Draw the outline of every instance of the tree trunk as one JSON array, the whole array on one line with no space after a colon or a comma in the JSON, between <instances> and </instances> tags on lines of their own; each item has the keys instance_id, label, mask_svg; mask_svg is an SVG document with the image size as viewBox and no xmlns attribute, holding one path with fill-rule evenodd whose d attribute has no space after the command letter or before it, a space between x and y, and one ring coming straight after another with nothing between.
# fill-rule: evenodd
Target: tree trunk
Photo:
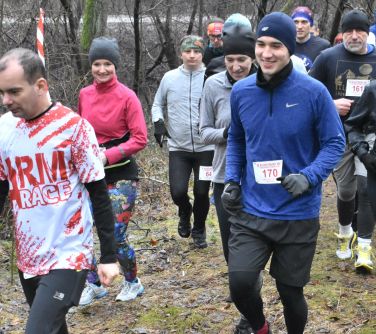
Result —
<instances>
[{"instance_id":1,"label":"tree trunk","mask_svg":"<svg viewBox=\"0 0 376 334\"><path fill-rule=\"evenodd\" d=\"M86 0L83 17L83 24L81 36L81 47L84 52L87 52L89 49L92 38L93 40L94 33L94 29L93 24L94 26L95 4L95 0Z\"/></svg>"},{"instance_id":2,"label":"tree trunk","mask_svg":"<svg viewBox=\"0 0 376 334\"><path fill-rule=\"evenodd\" d=\"M193 7L191 14L189 23L187 31L187 35L191 35L192 33L194 24L197 11L198 5L198 0L194 0Z\"/></svg>"},{"instance_id":3,"label":"tree trunk","mask_svg":"<svg viewBox=\"0 0 376 334\"><path fill-rule=\"evenodd\" d=\"M102 36L106 35L107 31L107 27L108 7L108 0L98 1L99 0L95 1L95 10L96 24L94 36L96 37L98 36Z\"/></svg>"},{"instance_id":4,"label":"tree trunk","mask_svg":"<svg viewBox=\"0 0 376 334\"><path fill-rule=\"evenodd\" d=\"M334 19L332 25L331 31L329 36L329 40L332 42L337 34L339 30L339 27L342 15L343 12L346 4L346 0L340 0L335 12Z\"/></svg>"},{"instance_id":5,"label":"tree trunk","mask_svg":"<svg viewBox=\"0 0 376 334\"><path fill-rule=\"evenodd\" d=\"M3 35L3 26L4 8L4 0L1 0L0 5L0 50L4 50Z\"/></svg>"},{"instance_id":6,"label":"tree trunk","mask_svg":"<svg viewBox=\"0 0 376 334\"><path fill-rule=\"evenodd\" d=\"M203 36L203 11L204 9L203 0L199 0L199 9L198 26L198 34L199 36Z\"/></svg>"},{"instance_id":7,"label":"tree trunk","mask_svg":"<svg viewBox=\"0 0 376 334\"><path fill-rule=\"evenodd\" d=\"M257 18L257 25L266 14L267 12L267 4L268 0L261 0L259 7L258 5Z\"/></svg>"},{"instance_id":8,"label":"tree trunk","mask_svg":"<svg viewBox=\"0 0 376 334\"><path fill-rule=\"evenodd\" d=\"M172 19L171 14L171 0L166 0L166 11L165 15L166 19L164 25L162 22L158 13L154 13L154 21L159 34L166 59L170 69L178 68L179 64L179 59L177 55L175 44L173 37L171 33L171 23Z\"/></svg>"},{"instance_id":9,"label":"tree trunk","mask_svg":"<svg viewBox=\"0 0 376 334\"><path fill-rule=\"evenodd\" d=\"M77 33L80 19L81 15L79 17L75 17L71 5L71 1L67 0L60 0L61 3L67 15L69 28L68 31L67 38L69 42L73 56L75 60L77 70L80 74L82 71L82 64L80 56L78 40L77 39Z\"/></svg>"},{"instance_id":10,"label":"tree trunk","mask_svg":"<svg viewBox=\"0 0 376 334\"><path fill-rule=\"evenodd\" d=\"M134 72L133 89L138 96L139 92L139 87L140 87L139 83L140 77L139 78L140 72L140 56L141 58L140 42L141 38L140 33L140 0L135 0L134 3L133 18L134 16L134 30L135 52L135 61Z\"/></svg>"},{"instance_id":11,"label":"tree trunk","mask_svg":"<svg viewBox=\"0 0 376 334\"><path fill-rule=\"evenodd\" d=\"M86 0L83 19L83 24L81 38L81 48L84 53L88 53L91 42L94 37L105 35L106 31L107 24L108 8L108 4L106 0ZM83 74L89 70L87 61L84 69Z\"/></svg>"},{"instance_id":12,"label":"tree trunk","mask_svg":"<svg viewBox=\"0 0 376 334\"><path fill-rule=\"evenodd\" d=\"M327 27L329 8L329 2L328 0L325 2L325 6L324 4L321 5L324 5L324 10L322 11L322 15L318 23L318 26L320 33L321 36L327 36L328 34L328 27ZM330 43L332 43L334 39L335 35L332 39L330 39ZM331 38L330 36L328 37Z\"/></svg>"}]
</instances>

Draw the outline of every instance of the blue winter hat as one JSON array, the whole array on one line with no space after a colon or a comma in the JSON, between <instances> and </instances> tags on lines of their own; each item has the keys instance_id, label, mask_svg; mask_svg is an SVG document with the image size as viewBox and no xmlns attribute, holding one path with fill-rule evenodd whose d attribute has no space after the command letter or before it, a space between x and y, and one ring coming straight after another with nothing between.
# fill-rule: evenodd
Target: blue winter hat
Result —
<instances>
[{"instance_id":1,"label":"blue winter hat","mask_svg":"<svg viewBox=\"0 0 376 334\"><path fill-rule=\"evenodd\" d=\"M265 16L260 22L257 29L256 37L259 38L263 36L267 36L275 38L282 42L286 47L291 55L294 54L296 43L296 27L294 22L292 18L285 14L281 12L274 12Z\"/></svg>"}]
</instances>

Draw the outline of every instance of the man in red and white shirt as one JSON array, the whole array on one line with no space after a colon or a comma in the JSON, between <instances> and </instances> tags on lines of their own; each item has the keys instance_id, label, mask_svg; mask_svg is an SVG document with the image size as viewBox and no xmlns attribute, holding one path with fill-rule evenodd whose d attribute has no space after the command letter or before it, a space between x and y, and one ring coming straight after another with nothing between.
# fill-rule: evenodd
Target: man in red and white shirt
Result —
<instances>
[{"instance_id":1,"label":"man in red and white shirt","mask_svg":"<svg viewBox=\"0 0 376 334\"><path fill-rule=\"evenodd\" d=\"M98 271L102 284L106 285L110 284L119 271L116 261L111 204L108 197L102 162L99 157L98 143L91 125L74 112L58 103L52 103L49 99L45 70L41 61L35 53L26 49L13 49L5 54L0 60L0 94L3 104L10 111L0 118L0 213L3 208L6 197L9 194L15 220L15 232L17 259L20 279L27 301L31 308L26 327L26 333L68 333L65 316L71 306L77 305L84 285L87 272L91 265L93 252L92 219L89 204L90 198L100 241L101 259Z\"/></svg>"}]
</instances>

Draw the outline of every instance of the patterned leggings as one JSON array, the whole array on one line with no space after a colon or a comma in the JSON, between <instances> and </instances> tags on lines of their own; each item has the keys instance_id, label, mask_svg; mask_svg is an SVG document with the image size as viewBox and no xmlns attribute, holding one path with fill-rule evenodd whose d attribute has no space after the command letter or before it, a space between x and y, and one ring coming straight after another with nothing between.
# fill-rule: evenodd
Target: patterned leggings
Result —
<instances>
[{"instance_id":1,"label":"patterned leggings","mask_svg":"<svg viewBox=\"0 0 376 334\"><path fill-rule=\"evenodd\" d=\"M137 268L135 252L133 248L128 244L126 231L127 231L128 224L131 218L137 195L137 188L138 182L133 180L122 180L114 183L108 184L108 190L111 201L115 219L114 233L117 247L116 251L118 260L120 264L122 272L128 282L132 282L137 276ZM96 283L100 281L97 273L97 262L94 256L94 258L92 270L88 272L87 281L90 283Z\"/></svg>"}]
</instances>

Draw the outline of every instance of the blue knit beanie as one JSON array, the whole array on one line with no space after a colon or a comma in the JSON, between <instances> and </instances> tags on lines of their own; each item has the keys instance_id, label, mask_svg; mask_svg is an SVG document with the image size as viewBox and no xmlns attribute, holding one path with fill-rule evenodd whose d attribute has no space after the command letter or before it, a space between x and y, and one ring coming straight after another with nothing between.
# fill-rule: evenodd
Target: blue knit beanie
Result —
<instances>
[{"instance_id":1,"label":"blue knit beanie","mask_svg":"<svg viewBox=\"0 0 376 334\"><path fill-rule=\"evenodd\" d=\"M281 12L274 12L265 16L260 22L258 26L256 35L258 39L263 36L268 36L277 39L283 43L289 51L290 55L294 54L296 42L296 27L294 22L291 17Z\"/></svg>"}]
</instances>

